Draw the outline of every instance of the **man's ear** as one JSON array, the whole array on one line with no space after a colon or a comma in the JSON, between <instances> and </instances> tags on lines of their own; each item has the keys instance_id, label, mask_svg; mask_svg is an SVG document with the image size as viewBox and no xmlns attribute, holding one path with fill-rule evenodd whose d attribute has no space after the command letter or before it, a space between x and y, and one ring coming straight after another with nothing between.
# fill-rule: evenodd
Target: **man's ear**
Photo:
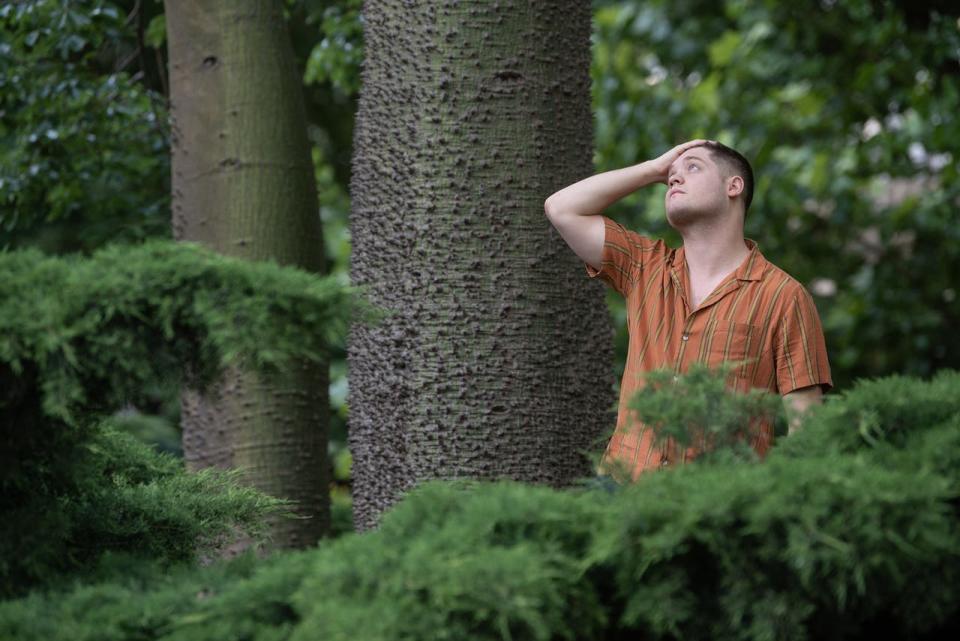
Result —
<instances>
[{"instance_id":1,"label":"man's ear","mask_svg":"<svg viewBox=\"0 0 960 641\"><path fill-rule=\"evenodd\" d=\"M731 198L735 198L744 192L744 181L742 177L735 175L728 179L727 186L727 195Z\"/></svg>"}]
</instances>

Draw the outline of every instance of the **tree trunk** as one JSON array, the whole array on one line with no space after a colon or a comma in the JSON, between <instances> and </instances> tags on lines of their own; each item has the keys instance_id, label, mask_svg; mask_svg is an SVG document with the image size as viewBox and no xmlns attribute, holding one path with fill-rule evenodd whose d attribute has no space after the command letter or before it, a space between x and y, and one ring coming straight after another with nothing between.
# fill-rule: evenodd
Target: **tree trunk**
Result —
<instances>
[{"instance_id":1,"label":"tree trunk","mask_svg":"<svg viewBox=\"0 0 960 641\"><path fill-rule=\"evenodd\" d=\"M507 478L562 486L593 471L583 451L603 448L597 439L614 424L613 335L601 284L589 282L583 267L545 218L542 203L551 192L592 173L592 121L589 79L591 7L585 0L492 2L382 0L365 4L365 64L355 136L351 218L353 283L368 287L372 301L395 312L381 328L353 327L349 342L349 442L353 456L354 515L358 530L375 526L382 512L419 481L436 478Z\"/></svg>"},{"instance_id":2,"label":"tree trunk","mask_svg":"<svg viewBox=\"0 0 960 641\"><path fill-rule=\"evenodd\" d=\"M165 0L171 80L173 225L176 240L196 241L224 254L294 266L318 273L325 271L322 233L301 86L279 0ZM277 520L272 527L275 547L311 546L326 531L329 521L328 464L326 456L328 409L328 367L297 362L279 376L266 380L250 372L231 369L220 387L204 397L189 389L182 394L183 447L188 466L193 470L210 466L241 468L250 484L272 495L295 501L295 512L307 518Z\"/></svg>"}]
</instances>

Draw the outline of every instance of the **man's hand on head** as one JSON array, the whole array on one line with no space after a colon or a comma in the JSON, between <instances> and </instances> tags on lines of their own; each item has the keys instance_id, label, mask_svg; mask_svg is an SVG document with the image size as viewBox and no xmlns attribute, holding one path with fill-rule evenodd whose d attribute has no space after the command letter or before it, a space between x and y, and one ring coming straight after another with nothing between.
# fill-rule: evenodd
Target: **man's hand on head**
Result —
<instances>
[{"instance_id":1,"label":"man's hand on head","mask_svg":"<svg viewBox=\"0 0 960 641\"><path fill-rule=\"evenodd\" d=\"M693 147L699 146L710 141L704 139L697 139L685 142L674 147L657 158L647 161L651 169L655 174L656 178L656 182L667 183L669 170L674 161L681 156L684 152Z\"/></svg>"},{"instance_id":2,"label":"man's hand on head","mask_svg":"<svg viewBox=\"0 0 960 641\"><path fill-rule=\"evenodd\" d=\"M678 145L656 159L644 161L632 166L605 172L585 178L550 195L544 202L544 213L568 245L580 259L595 270L600 270L606 238L606 224L600 214L610 205L638 189L657 182L666 183L671 166L686 150L709 142L703 139L697 139Z\"/></svg>"}]
</instances>

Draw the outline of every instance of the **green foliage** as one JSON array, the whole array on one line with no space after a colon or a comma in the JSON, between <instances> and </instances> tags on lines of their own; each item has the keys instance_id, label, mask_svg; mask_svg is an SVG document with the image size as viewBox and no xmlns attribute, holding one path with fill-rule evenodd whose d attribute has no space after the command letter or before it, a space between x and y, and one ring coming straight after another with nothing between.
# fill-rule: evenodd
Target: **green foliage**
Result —
<instances>
[{"instance_id":1,"label":"green foliage","mask_svg":"<svg viewBox=\"0 0 960 641\"><path fill-rule=\"evenodd\" d=\"M124 639L204 639L210 641L229 639L257 639L263 641L278 641L288 638L293 625L299 618L290 605L291 596L308 567L305 552L289 552L260 560L248 553L228 563L223 563L200 570L187 567L171 568L124 558L112 558L109 563L115 579L111 582L78 586L66 598L36 593L25 599L0 605L0 639L19 639L62 638L69 633L75 641L108 641ZM42 611L46 614L27 620L24 616ZM143 602L147 608L136 607Z\"/></svg>"},{"instance_id":2,"label":"green foliage","mask_svg":"<svg viewBox=\"0 0 960 641\"><path fill-rule=\"evenodd\" d=\"M687 139L711 137L742 150L753 163L757 177L756 196L746 221L746 234L758 241L765 255L810 288L821 311L836 385L843 388L856 378L902 373L926 376L943 367L960 367L960 346L949 329L960 321L960 307L953 275L960 271L960 231L954 221L960 190L956 160L960 155L960 86L958 9L940 2L847 1L810 3L683 0L639 2L602 1L595 3L594 102L596 111L598 171L642 162ZM628 198L610 211L632 228L679 242L663 217L663 189L655 187ZM626 329L620 334L621 358L625 357Z\"/></svg>"},{"instance_id":3,"label":"green foliage","mask_svg":"<svg viewBox=\"0 0 960 641\"><path fill-rule=\"evenodd\" d=\"M346 195L350 181L354 122L361 77L360 71L363 52L363 36L360 0L286 0L286 16L298 67L304 70L303 80L307 111L309 136L314 146L314 155L321 206L327 210L324 214L324 232L332 222L337 226L333 231L338 240L341 236L338 228L346 225L349 207ZM338 267L347 263L340 261L339 239L332 248L329 239L326 248Z\"/></svg>"},{"instance_id":4,"label":"green foliage","mask_svg":"<svg viewBox=\"0 0 960 641\"><path fill-rule=\"evenodd\" d=\"M343 340L348 321L373 322L377 315L354 291L334 281L288 267L224 257L194 245L153 240L140 246L110 246L87 260L78 256L48 257L35 250L0 253L0 379L0 439L0 512L3 516L3 549L0 555L0 592L9 593L60 571L87 569L104 550L134 550L148 558L179 559L198 544L209 546L233 522L249 525L269 504L252 494L229 490L226 479L216 476L185 477L172 471L180 464L152 454L105 431L104 420L157 386L183 380L200 391L217 379L226 365L235 364L267 375L293 359L323 360L330 345Z\"/></svg>"},{"instance_id":5,"label":"green foliage","mask_svg":"<svg viewBox=\"0 0 960 641\"><path fill-rule=\"evenodd\" d=\"M672 438L682 449L708 443L703 456L707 459L718 457L748 460L756 460L756 454L745 439L744 428L753 420L763 420L771 422L782 407L780 397L759 389L752 389L745 393L731 390L727 383L728 377L737 366L734 362L715 369L699 363L692 366L682 380L668 369L654 371L647 374L645 386L630 399L629 407L636 411L639 421L653 429L658 444Z\"/></svg>"},{"instance_id":6,"label":"green foliage","mask_svg":"<svg viewBox=\"0 0 960 641\"><path fill-rule=\"evenodd\" d=\"M323 638L328 639L430 639L591 638L605 621L592 585L582 580L579 558L597 515L597 503L589 497L577 497L542 488L510 484L483 486L432 484L421 488L385 519L379 532L371 535L342 537L319 552L293 602L304 617L291 639Z\"/></svg>"},{"instance_id":7,"label":"green foliage","mask_svg":"<svg viewBox=\"0 0 960 641\"><path fill-rule=\"evenodd\" d=\"M334 538L354 531L352 505L352 499L349 489L338 486L332 486L330 494L331 504L330 509L331 513L330 534ZM338 480L346 476L334 471L334 479Z\"/></svg>"},{"instance_id":8,"label":"green foliage","mask_svg":"<svg viewBox=\"0 0 960 641\"><path fill-rule=\"evenodd\" d=\"M325 2L322 7L314 7L307 17L307 24L318 24L323 35L319 43L313 48L307 61L304 77L305 85L327 82L332 86L347 95L357 95L360 87L360 69L363 55L361 14L362 0L344 0L332 3Z\"/></svg>"},{"instance_id":9,"label":"green foliage","mask_svg":"<svg viewBox=\"0 0 960 641\"><path fill-rule=\"evenodd\" d=\"M874 380L861 381L853 392L843 393L838 401L815 409L818 430L812 433L805 431L785 441L777 450L782 455L800 456L846 454L869 448L873 456L890 448L896 452L907 450L908 440L915 437L918 427L941 425L955 418L960 410L960 402L955 391L960 389L960 374L953 370L942 370L929 381L903 376L895 376Z\"/></svg>"},{"instance_id":10,"label":"green foliage","mask_svg":"<svg viewBox=\"0 0 960 641\"><path fill-rule=\"evenodd\" d=\"M239 485L237 474L208 470L195 474L187 474L180 459L158 453L127 434L103 426L91 429L86 440L71 450L69 460L64 456L43 461L24 461L25 472L36 472L22 480L43 483L42 465L64 465L62 487L41 486L18 492L20 501L12 505L4 498L0 529L0 593L10 595L40 582L63 581L65 576L95 573L105 554L124 554L166 563L189 560L218 549L239 529L258 541L264 533L264 518L282 507L281 502Z\"/></svg>"},{"instance_id":11,"label":"green foliage","mask_svg":"<svg viewBox=\"0 0 960 641\"><path fill-rule=\"evenodd\" d=\"M69 2L31 0L4 4L0 12L0 248L36 246L52 252L89 251L110 241L137 241L144 238L169 235L169 168L166 114L163 98L144 88L123 66L138 57L128 42L132 33L116 3L88 0Z\"/></svg>"},{"instance_id":12,"label":"green foliage","mask_svg":"<svg viewBox=\"0 0 960 641\"><path fill-rule=\"evenodd\" d=\"M155 385L141 391L141 396L150 398L151 404L136 407L128 406L117 412L111 419L118 430L136 436L140 441L151 445L160 451L182 457L181 435L179 427L180 401L179 388L173 379L162 385Z\"/></svg>"},{"instance_id":13,"label":"green foliage","mask_svg":"<svg viewBox=\"0 0 960 641\"><path fill-rule=\"evenodd\" d=\"M136 566L102 582L0 603L0 638L194 641L233 638L257 640L350 639L710 639L714 640L948 638L960 623L960 522L956 509L960 488L960 374L951 371L929 382L904 377L865 382L811 414L800 433L782 440L762 463L714 459L646 475L637 483L612 492L585 489L559 490L508 482L435 481L418 487L385 516L379 530L328 541L315 550L273 556L256 563L248 556L227 564L151 579L153 569ZM676 382L692 400L718 383L697 375ZM869 439L857 423L869 414ZM665 384L661 393L676 399L678 392ZM911 420L911 406L922 420Z\"/></svg>"},{"instance_id":14,"label":"green foliage","mask_svg":"<svg viewBox=\"0 0 960 641\"><path fill-rule=\"evenodd\" d=\"M162 2L29 0L0 7L0 248L38 247L52 254L73 251L91 252L107 243L170 236L168 132L164 52L166 33ZM288 2L288 19L301 67L306 67L305 94L312 124L311 135L328 265L346 283L349 264L348 198L346 193L355 95L358 88L362 36L358 1L333 2ZM146 440L177 452L176 409L168 410L177 399L177 387L168 386L143 405L131 409L126 423ZM346 362L341 349L331 351L331 436L335 449L344 447L346 439Z\"/></svg>"}]
</instances>

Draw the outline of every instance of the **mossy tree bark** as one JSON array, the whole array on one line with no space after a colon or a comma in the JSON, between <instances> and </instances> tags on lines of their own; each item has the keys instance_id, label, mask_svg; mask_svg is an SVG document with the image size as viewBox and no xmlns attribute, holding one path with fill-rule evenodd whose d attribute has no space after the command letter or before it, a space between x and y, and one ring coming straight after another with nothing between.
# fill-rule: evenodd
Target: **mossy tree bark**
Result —
<instances>
[{"instance_id":1,"label":"mossy tree bark","mask_svg":"<svg viewBox=\"0 0 960 641\"><path fill-rule=\"evenodd\" d=\"M382 0L365 4L365 60L354 147L351 225L353 283L369 287L372 301L393 311L393 318L378 328L354 326L349 339L349 441L353 458L354 521L359 530L375 526L382 512L419 481L434 478L509 478L561 486L592 472L584 451L602 446L603 431L613 428L613 334L601 284L589 282L581 264L544 217L543 202L551 192L592 173L592 121L589 78L591 5L583 0L420 1Z\"/></svg>"},{"instance_id":2,"label":"mossy tree bark","mask_svg":"<svg viewBox=\"0 0 960 641\"><path fill-rule=\"evenodd\" d=\"M269 260L319 273L325 272L322 233L301 86L279 0L165 0L171 79L173 226L176 239L200 242L216 251L253 260ZM182 395L183 446L188 466L193 469L211 466L241 468L248 482L270 494L295 501L295 512L307 518L278 520L273 527L273 544L278 547L309 547L326 531L329 521L329 467L327 461L328 367L299 363L269 380L246 371L230 369L221 387L203 396L187 389Z\"/></svg>"}]
</instances>

